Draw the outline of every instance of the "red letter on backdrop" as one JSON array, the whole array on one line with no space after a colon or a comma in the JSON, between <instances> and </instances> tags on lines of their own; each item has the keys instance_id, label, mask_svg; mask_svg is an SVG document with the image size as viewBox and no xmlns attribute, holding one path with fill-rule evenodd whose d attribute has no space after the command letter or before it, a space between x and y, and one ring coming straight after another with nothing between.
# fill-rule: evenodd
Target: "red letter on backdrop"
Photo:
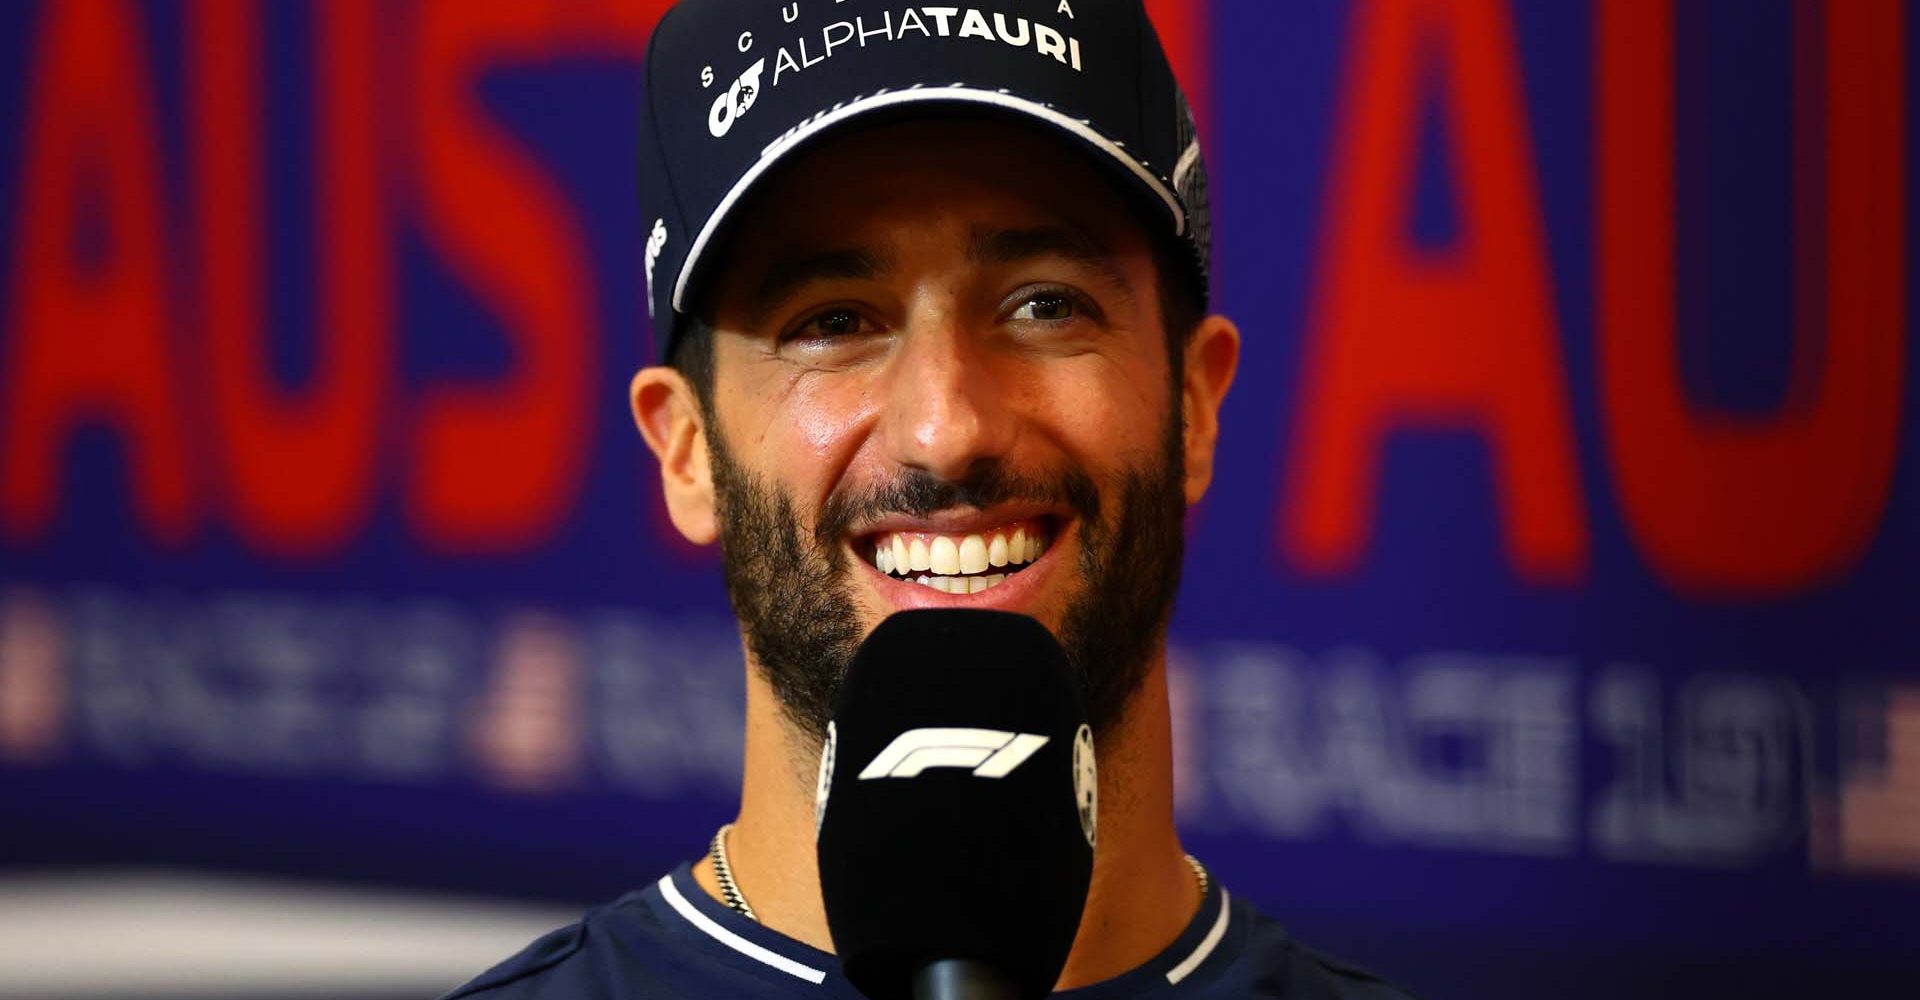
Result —
<instances>
[{"instance_id":1,"label":"red letter on backdrop","mask_svg":"<svg viewBox=\"0 0 1920 1000\"><path fill-rule=\"evenodd\" d=\"M163 542L182 542L192 527L193 503L183 417L168 338L159 150L142 32L133 11L105 0L46 3L32 71L30 109L26 130L6 348L0 374L0 520L11 537L27 538L47 528L59 504L59 462L63 443L76 425L100 421L114 426L124 439L134 503L144 527ZM75 250L89 198L98 205L104 260L80 261Z\"/></svg>"},{"instance_id":2,"label":"red letter on backdrop","mask_svg":"<svg viewBox=\"0 0 1920 1000\"><path fill-rule=\"evenodd\" d=\"M1485 435L1491 448L1507 554L1519 576L1539 583L1576 580L1586 569L1588 538L1578 478L1517 56L1507 9L1500 0L1408 0L1357 5L1331 174L1318 285L1302 372L1304 379L1282 523L1283 543L1294 560L1309 571L1338 574L1356 565L1370 534L1383 440L1396 428L1468 427ZM1417 248L1409 234L1422 80L1442 80L1461 232L1457 246L1438 253Z\"/></svg>"},{"instance_id":3,"label":"red letter on backdrop","mask_svg":"<svg viewBox=\"0 0 1920 1000\"><path fill-rule=\"evenodd\" d=\"M1824 200L1826 259L1798 252L1797 266L1825 279L1824 349L1814 361L1805 349L1821 342L1804 318L1795 334L1801 349L1787 406L1766 420L1702 412L1687 400L1678 367L1675 324L1673 32L1670 4L1630 0L1600 3L1597 16L1597 185L1599 366L1608 449L1631 532L1651 565L1672 587L1704 595L1762 595L1792 592L1844 571L1868 546L1883 511L1897 454L1906 330L1904 27L1901 0L1834 0L1825 6L1825 189L1796 195ZM1818 247L1814 232L1796 232L1798 248ZM1821 82L1802 77L1795 86L1804 95Z\"/></svg>"},{"instance_id":4,"label":"red letter on backdrop","mask_svg":"<svg viewBox=\"0 0 1920 1000\"><path fill-rule=\"evenodd\" d=\"M566 516L579 488L591 429L597 327L585 239L561 190L502 129L488 121L472 89L481 72L504 59L550 57L557 14L538 4L478 4L433 0L423 10L415 118L426 234L452 270L497 313L513 348L514 372L498 385L437 385L421 400L413 442L408 508L416 531L429 543L457 550L509 550L536 543Z\"/></svg>"},{"instance_id":5,"label":"red letter on backdrop","mask_svg":"<svg viewBox=\"0 0 1920 1000\"><path fill-rule=\"evenodd\" d=\"M279 554L316 554L339 548L361 527L374 499L382 451L378 434L389 371L396 362L391 347L391 264L381 229L374 32L366 0L342 0L316 5L316 94L320 135L314 212L321 239L314 370L309 389L292 393L277 385L271 369L263 305L270 286L264 251L267 209L263 191L259 6L252 0L202 0L192 10L193 122L206 346L220 451L231 483L235 526L254 546Z\"/></svg>"}]
</instances>

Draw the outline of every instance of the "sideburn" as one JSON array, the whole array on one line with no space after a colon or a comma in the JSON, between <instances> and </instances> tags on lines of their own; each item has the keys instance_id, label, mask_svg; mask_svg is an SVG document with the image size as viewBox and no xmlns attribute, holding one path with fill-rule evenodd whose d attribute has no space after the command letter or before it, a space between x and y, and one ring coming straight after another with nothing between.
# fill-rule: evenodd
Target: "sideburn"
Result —
<instances>
[{"instance_id":1,"label":"sideburn","mask_svg":"<svg viewBox=\"0 0 1920 1000\"><path fill-rule=\"evenodd\" d=\"M861 639L856 606L844 583L845 559L837 547L822 547L824 554L811 550L811 538L802 533L790 496L738 466L717 433L709 435L709 451L715 486L724 579L732 606L762 678L769 684L786 720L814 744L823 743L843 675Z\"/></svg>"}]
</instances>

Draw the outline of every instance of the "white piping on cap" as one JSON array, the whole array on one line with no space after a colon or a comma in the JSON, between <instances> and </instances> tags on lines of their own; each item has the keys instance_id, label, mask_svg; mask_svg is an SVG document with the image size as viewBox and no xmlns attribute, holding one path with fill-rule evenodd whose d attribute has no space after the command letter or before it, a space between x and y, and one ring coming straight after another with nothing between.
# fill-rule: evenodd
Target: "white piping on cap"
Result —
<instances>
[{"instance_id":1,"label":"white piping on cap","mask_svg":"<svg viewBox=\"0 0 1920 1000\"><path fill-rule=\"evenodd\" d=\"M1176 188L1184 186L1189 172L1200 163L1201 147L1197 138L1188 144L1187 148L1183 151L1174 169L1172 179Z\"/></svg>"},{"instance_id":2,"label":"white piping on cap","mask_svg":"<svg viewBox=\"0 0 1920 1000\"><path fill-rule=\"evenodd\" d=\"M968 102L997 106L1019 112L1065 130L1111 156L1126 167L1164 202L1174 221L1176 237L1186 235L1186 217L1175 192L1117 144L1082 122L1041 103L1004 93L963 87L917 87L912 89L881 93L850 102L802 125L777 141L738 179L702 227L682 263L674 285L672 303L674 310L685 313L685 297L689 280L700 257L723 220L754 182L803 140L839 122L881 107L929 101Z\"/></svg>"}]
</instances>

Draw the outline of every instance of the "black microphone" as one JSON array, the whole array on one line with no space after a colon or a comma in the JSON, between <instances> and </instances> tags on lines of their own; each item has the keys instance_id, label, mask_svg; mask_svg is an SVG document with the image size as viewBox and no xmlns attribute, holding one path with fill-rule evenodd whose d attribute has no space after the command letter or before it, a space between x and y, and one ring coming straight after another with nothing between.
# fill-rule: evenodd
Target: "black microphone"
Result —
<instances>
[{"instance_id":1,"label":"black microphone","mask_svg":"<svg viewBox=\"0 0 1920 1000\"><path fill-rule=\"evenodd\" d=\"M871 1000L1027 1000L1048 995L1066 961L1082 914L1092 870L1096 795L1092 739L1061 648L1044 626L1027 616L993 611L932 609L900 612L883 621L857 651L844 681L820 767L817 846L821 886L833 943L848 980Z\"/></svg>"}]
</instances>

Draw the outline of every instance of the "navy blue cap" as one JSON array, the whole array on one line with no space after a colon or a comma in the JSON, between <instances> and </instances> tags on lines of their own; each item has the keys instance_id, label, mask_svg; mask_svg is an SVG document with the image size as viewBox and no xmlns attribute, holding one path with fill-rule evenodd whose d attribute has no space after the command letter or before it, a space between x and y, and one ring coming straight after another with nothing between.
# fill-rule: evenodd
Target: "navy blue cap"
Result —
<instances>
[{"instance_id":1,"label":"navy blue cap","mask_svg":"<svg viewBox=\"0 0 1920 1000\"><path fill-rule=\"evenodd\" d=\"M963 5L926 5L874 0L682 0L655 27L645 65L639 166L641 207L649 229L644 255L650 314L663 361L714 258L719 235L757 182L814 140L880 113L910 113L918 107L997 114L1047 126L1112 172L1166 222L1162 234L1186 247L1197 291L1204 299L1210 236L1205 173L1193 118L1140 0L979 0Z\"/></svg>"}]
</instances>

